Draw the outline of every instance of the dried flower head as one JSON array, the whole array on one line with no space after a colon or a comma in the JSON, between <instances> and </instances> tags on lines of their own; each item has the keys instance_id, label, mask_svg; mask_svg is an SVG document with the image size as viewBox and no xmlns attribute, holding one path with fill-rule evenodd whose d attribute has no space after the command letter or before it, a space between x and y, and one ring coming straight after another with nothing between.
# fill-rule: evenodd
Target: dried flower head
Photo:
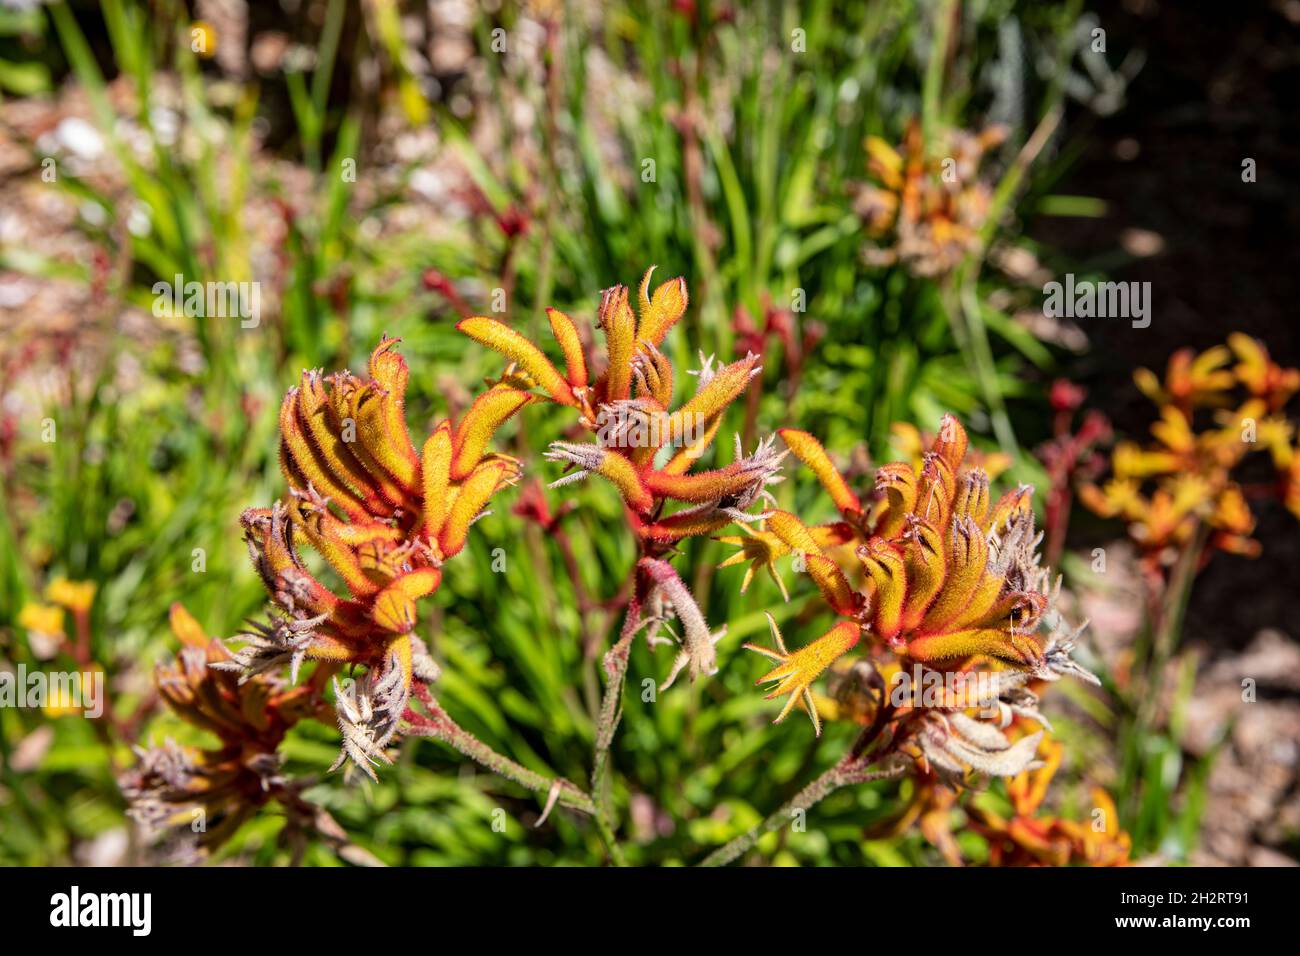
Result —
<instances>
[{"instance_id":1,"label":"dried flower head","mask_svg":"<svg viewBox=\"0 0 1300 956\"><path fill-rule=\"evenodd\" d=\"M218 745L207 748L184 747L169 739L159 746L135 749L140 762L123 776L120 785L129 802L131 816L152 831L164 833L172 839L172 857L194 859L222 846L260 807L277 800L288 812L311 817L298 793L301 787L281 774L282 760L278 749L289 729L301 719L316 716L321 706L315 686L290 686L274 675L263 674L245 680L220 665L230 662L230 655L220 640L207 637L196 620L179 604L171 606L171 627L182 646L174 660L155 669L155 681L160 698L175 715L197 729L214 734Z\"/></svg>"}]
</instances>

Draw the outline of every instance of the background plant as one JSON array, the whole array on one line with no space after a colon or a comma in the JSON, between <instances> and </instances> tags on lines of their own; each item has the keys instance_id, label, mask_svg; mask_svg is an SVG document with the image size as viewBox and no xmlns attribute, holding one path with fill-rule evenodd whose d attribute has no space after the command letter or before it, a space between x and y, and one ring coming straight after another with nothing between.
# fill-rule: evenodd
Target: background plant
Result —
<instances>
[{"instance_id":1,"label":"background plant","mask_svg":"<svg viewBox=\"0 0 1300 956\"><path fill-rule=\"evenodd\" d=\"M415 432L462 413L499 361L455 332L454 319L487 313L538 339L551 303L587 326L599 289L656 261L665 274L692 277L692 304L662 349L678 370L696 366L695 355L765 352L764 373L723 424L749 448L781 423L814 428L854 481L898 455L889 438L895 420L931 427L949 410L971 425L976 445L1015 460L1008 482L1043 477L1026 448L1048 434L1041 391L1063 355L1014 318L1031 297L1040 249L1022 229L1038 213L1093 211L1096 205L1051 192L1076 151L1063 103L1122 99L1121 57L1092 55L1078 5L907 3L856 5L515 5L438 30L461 43L463 60L443 63L430 52L430 15L397 3L313 3L310 16L277 22L288 45L233 50L228 26L209 20L216 47L196 53L189 7L118 1L3 15L6 158L23 177L11 200L29 229L58 218L75 244L30 231L0 248L5 277L33 281L56 305L33 301L4 313L0 628L6 660L36 662L39 642L22 609L57 604L47 589L59 577L97 586L79 621L46 622L66 664L89 658L109 672L124 726L108 741L88 722L4 709L3 859L26 862L65 861L113 851L126 809L114 780L134 739L200 739L152 704L148 672L175 651L166 615L179 596L209 635L232 636L264 601L231 517L279 496L275 408L302 368L359 368L385 332L398 336L413 368L406 411ZM640 556L635 538L607 533L624 521L620 496L590 481L571 498L524 488L484 519L420 625L445 671L437 699L478 739L540 776L585 779L600 689L593 651L620 625L621 583ZM628 808L630 862L677 861L745 832L844 751L850 728L830 726L815 747L792 721L772 729L769 708L750 688L763 663L734 649L768 635L767 607L789 637L829 623L760 577L743 599L716 568L734 549L699 535L676 563L709 621L729 623L717 677L624 714L612 774L615 804ZM523 863L603 859L600 839L560 814L531 829L546 799L486 775L458 777L459 757L433 742L406 747L394 772L369 790L326 778L309 795L384 863ZM979 166L994 208L979 243L945 281L864 263L868 237L851 198L869 178L867 135L898 145L916 118L935 144L948 132L1005 124L1009 136ZM802 840L771 834L758 849L775 862L926 863L942 858L917 833L881 835L911 785L882 782L830 795ZM256 333L199 319L152 317L153 284L179 273L196 280L261 280L266 312ZM282 744L290 774L310 776L335 759L337 734L305 721ZM1058 722L1069 754L1109 753L1109 715L1085 699ZM246 823L221 853L263 864L292 858L274 839L286 821L270 813ZM532 432L566 427L549 407L505 439L532 476L548 472ZM774 487L781 509L816 519L831 512L804 481ZM663 660L631 655L627 681L662 680ZM970 859L987 853L987 838L969 827L956 834ZM337 846L314 841L303 861L335 863ZM507 588L491 567L496 547L512 554ZM1062 815L1075 816L1087 797L1068 787ZM500 806L511 820L503 837L487 824ZM57 421L59 441L38 440L44 418ZM46 156L57 158L56 182L39 179ZM1073 784L1082 755L1057 776Z\"/></svg>"}]
</instances>

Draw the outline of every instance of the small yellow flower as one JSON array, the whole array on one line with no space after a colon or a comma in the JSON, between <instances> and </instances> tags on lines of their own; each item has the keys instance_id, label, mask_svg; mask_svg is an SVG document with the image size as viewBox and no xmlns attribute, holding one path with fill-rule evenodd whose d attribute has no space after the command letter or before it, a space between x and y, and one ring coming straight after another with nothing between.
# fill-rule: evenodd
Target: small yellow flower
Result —
<instances>
[{"instance_id":1,"label":"small yellow flower","mask_svg":"<svg viewBox=\"0 0 1300 956\"><path fill-rule=\"evenodd\" d=\"M80 699L70 684L51 681L47 698L42 710L45 715L52 719L74 715L82 715L86 713L86 702ZM103 680L101 667L95 663L80 669L84 686L92 680ZM102 675L97 678L92 675Z\"/></svg>"},{"instance_id":2,"label":"small yellow flower","mask_svg":"<svg viewBox=\"0 0 1300 956\"><path fill-rule=\"evenodd\" d=\"M64 619L64 610L60 607L34 603L28 603L23 606L18 617L18 625L28 630L43 635L54 637L60 637L64 635L63 623Z\"/></svg>"},{"instance_id":3,"label":"small yellow flower","mask_svg":"<svg viewBox=\"0 0 1300 956\"><path fill-rule=\"evenodd\" d=\"M49 582L46 589L46 598L53 603L76 613L87 613L92 605L96 592L96 584L92 581L73 581L63 578L58 578Z\"/></svg>"}]
</instances>

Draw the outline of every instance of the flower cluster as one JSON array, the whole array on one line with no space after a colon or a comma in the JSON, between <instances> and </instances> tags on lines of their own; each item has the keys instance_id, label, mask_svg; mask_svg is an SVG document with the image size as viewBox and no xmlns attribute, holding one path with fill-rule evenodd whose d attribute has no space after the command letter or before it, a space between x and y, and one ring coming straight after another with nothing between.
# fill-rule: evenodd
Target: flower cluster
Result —
<instances>
[{"instance_id":1,"label":"flower cluster","mask_svg":"<svg viewBox=\"0 0 1300 956\"><path fill-rule=\"evenodd\" d=\"M232 657L220 640L209 638L195 619L179 604L174 604L170 614L172 631L183 645L173 661L155 669L155 683L160 696L170 710L187 724L216 736L218 746L206 749L182 746L169 739L157 748L137 748L139 763L122 777L121 787L130 804L131 816L149 829L172 837L171 856L184 860L196 859L221 846L247 820L269 802L278 801L290 818L290 830L309 825L315 814L299 796L300 786L283 775L279 747L289 729L300 720L316 715L322 705L315 685L290 686L277 675L263 673L244 681L225 667Z\"/></svg>"},{"instance_id":2,"label":"flower cluster","mask_svg":"<svg viewBox=\"0 0 1300 956\"><path fill-rule=\"evenodd\" d=\"M916 276L933 277L950 272L971 249L976 247L991 204L992 189L979 178L979 167L984 154L1004 141L1007 129L994 125L976 134L961 130L950 130L943 149L927 149L918 121L911 121L897 150L875 135L867 138L868 169L875 183L857 185L854 207L869 237L884 244L867 249L867 262L878 265L900 264Z\"/></svg>"},{"instance_id":3,"label":"flower cluster","mask_svg":"<svg viewBox=\"0 0 1300 956\"><path fill-rule=\"evenodd\" d=\"M475 316L458 323L459 330L512 360L498 387L527 398L538 387L549 399L577 410L579 425L593 436L594 442L552 442L547 458L577 469L552 487L598 474L615 485L621 495L638 536L653 548L668 546L688 536L709 534L734 521L757 520L747 509L766 495L766 487L780 480L778 472L784 453L775 453L772 440L761 442L753 453L745 456L737 441L734 460L724 467L702 471L695 467L714 442L727 408L761 371L757 354L715 369L713 357L702 358L694 393L672 409L677 381L673 365L659 348L669 330L683 315L688 303L686 283L678 277L649 290L653 267L643 276L637 299L639 316L633 311L628 288L620 285L603 291L597 319L607 344L598 366L572 319L556 309L547 309L551 330L565 357L565 373L561 373L537 345L501 321ZM674 503L686 506L667 514Z\"/></svg>"},{"instance_id":4,"label":"flower cluster","mask_svg":"<svg viewBox=\"0 0 1300 956\"><path fill-rule=\"evenodd\" d=\"M280 745L295 722L327 713L330 682L343 744L335 769L349 760L372 777L398 733L432 736L548 798L594 817L607 844L612 833L601 799L631 641L644 630L648 642L678 649L664 688L684 672L692 679L717 672L716 646L726 629L713 629L669 559L685 537L714 535L734 522L744 533L720 539L739 548L723 565L748 564L741 589L762 569L786 590L775 563L789 555L840 619L824 635L791 652L770 616L774 648L747 646L775 662L761 680L787 699L776 720L802 704L820 735L822 717L862 724L871 762L856 748L834 771L837 784L907 767L927 793L927 835L942 841L941 816L972 772L1011 778L1016 819L977 818L1006 859L1071 860L1120 860L1120 834L1101 842L1066 822L1036 818L1045 778L1024 776L1050 755L1037 697L1046 684L1068 674L1095 681L1069 657L1079 632L1064 627L1054 607L1059 585L1041 564L1029 486L992 496L989 476L1006 462L974 452L959 421L946 415L933 437L902 429L896 435L908 459L878 468L872 495L859 497L810 433L783 428L784 452L771 436L746 455L737 438L732 462L698 467L719 434L725 413L761 371L757 354L720 367L703 357L691 395L678 398L676 370L659 347L688 307L686 284L679 278L651 288L651 268L635 297L622 285L604 291L597 316L606 344L598 353L568 315L549 309L549 323L564 357L563 373L531 340L495 318L466 317L457 328L510 361L456 422L440 421L418 450L407 429L404 400L409 370L388 337L371 354L367 377L306 371L280 408L280 460L289 491L270 507L243 513L245 541L274 606L269 620L253 625L235 651L208 637L181 607L172 608L172 626L184 646L174 663L157 670L158 694L181 719L216 735L218 747L196 750L171 743L140 753L140 763L121 782L137 818L165 831L201 816L195 850L219 846L256 810L273 800L286 809L292 833L338 830L281 772ZM469 529L497 492L519 480L520 462L488 449L495 431L525 406L548 401L575 411L571 433L550 445L545 457L574 470L552 487L598 474L617 489L638 544L621 637L604 659L609 682L600 709L592 797L562 779L548 779L494 752L457 726L430 693L439 671L415 633L418 602L438 590L445 562L463 549ZM839 511L836 521L810 526L782 509L769 492L790 452L813 471ZM533 490L515 508L562 538L556 512ZM337 594L311 569L299 548L305 543L346 591ZM813 683L829 676L829 697L814 697ZM304 663L316 664L300 685Z\"/></svg>"},{"instance_id":5,"label":"flower cluster","mask_svg":"<svg viewBox=\"0 0 1300 956\"><path fill-rule=\"evenodd\" d=\"M1011 814L998 813L982 795L964 807L970 828L984 837L987 847L986 866L1122 866L1128 864L1132 839L1119 827L1117 810L1107 791L1095 786L1091 791L1092 810L1086 823L1039 812L1051 783L1062 762L1064 747L1057 741L1045 737L1038 744L1037 765L1008 779L1006 788ZM897 836L915 824L927 841L936 847L950 866L961 866L968 861L951 828L960 795L931 772L917 775L910 799L898 813L867 831L874 838Z\"/></svg>"},{"instance_id":6,"label":"flower cluster","mask_svg":"<svg viewBox=\"0 0 1300 956\"><path fill-rule=\"evenodd\" d=\"M886 710L899 736L896 748L956 779L971 769L1002 776L1018 774L1033 760L1037 734L1011 744L995 725L969 715L972 710L1008 721L1014 714L1039 719L1029 681L1052 681L1067 673L1092 679L1068 657L1077 634L1064 628L1053 606L1058 587L1039 563L1030 488L1022 485L993 500L986 471L966 464L968 437L956 419L946 415L919 468L909 463L888 464L877 470L874 495L865 503L852 491L820 444L806 432L786 429L780 433L789 447L817 476L840 512L840 520L810 528L789 512L773 511L762 530L729 540L742 549L723 565L750 561L748 577L760 566L777 578L775 560L788 554L814 580L826 602L842 619L826 633L801 649L787 652L778 632L776 649L750 647L777 662L759 683L775 683L771 696L789 695L778 721L801 702L819 731L819 710L811 691L813 682L866 637L870 651L864 683L877 686L874 705L850 707L870 722ZM942 677L940 693L926 701L915 690L900 700L883 689L911 668L916 675Z\"/></svg>"},{"instance_id":7,"label":"flower cluster","mask_svg":"<svg viewBox=\"0 0 1300 956\"><path fill-rule=\"evenodd\" d=\"M68 641L65 625L65 614L71 614L79 645L73 650L80 663L89 663L89 617L97 588L93 581L72 581L65 578L55 578L47 584L44 596L47 603L31 602L25 603L18 615L17 623L28 631L37 657L44 659L54 656Z\"/></svg>"},{"instance_id":8,"label":"flower cluster","mask_svg":"<svg viewBox=\"0 0 1300 956\"><path fill-rule=\"evenodd\" d=\"M441 420L418 451L408 435L403 404L409 372L392 339L386 337L370 356L368 380L345 372L326 377L318 371L305 371L299 387L289 390L280 410L280 458L290 493L270 509L250 509L241 517L251 556L276 608L270 621L243 635L246 642L226 665L253 677L289 665L293 682L303 661L321 661L332 671L360 665L366 673L353 683L336 686L343 753L373 778L372 764L389 761L384 749L396 734L416 679L430 679L437 670L414 632L417 621L416 603L440 587L443 563L464 548L468 530L497 491L516 482L520 468L516 459L487 451L496 430L531 398L507 384L487 390L456 423ZM298 549L303 542L315 550L348 589L344 597L332 592L310 572Z\"/></svg>"},{"instance_id":9,"label":"flower cluster","mask_svg":"<svg viewBox=\"0 0 1300 956\"><path fill-rule=\"evenodd\" d=\"M688 589L662 557L686 537L711 534L734 522L755 522L767 516L748 510L761 500L772 500L767 488L781 480L779 471L786 452L776 452L774 437L759 442L752 454L745 454L737 435L731 463L711 469L697 467L714 443L728 407L743 394L762 369L755 353L717 369L703 354L692 394L677 402L678 379L673 365L660 348L668 332L684 314L689 301L685 280L674 278L651 290L652 266L642 277L634 311L629 288L619 285L602 292L597 321L605 339L604 352L595 355L572 318L554 308L547 311L552 332L565 358L563 374L534 342L500 321L485 317L465 318L457 328L511 360L496 387L526 399L541 397L575 409L577 426L593 440L552 442L545 457L575 470L551 484L554 488L596 475L612 483L621 496L641 553L633 602L650 644L674 643L680 648L664 688L685 668L691 678L716 671L714 647L722 632L711 632ZM683 629L670 640L657 635L674 618Z\"/></svg>"},{"instance_id":10,"label":"flower cluster","mask_svg":"<svg viewBox=\"0 0 1300 956\"><path fill-rule=\"evenodd\" d=\"M1150 427L1154 441L1145 445L1127 441L1116 444L1110 457L1110 477L1101 487L1089 482L1080 486L1079 498L1098 515L1124 519L1150 573L1162 573L1192 541L1202 525L1209 527L1208 548L1253 557L1259 553L1259 544L1252 536L1257 521L1248 502L1248 491L1234 476L1245 458L1255 452L1268 451L1278 477L1274 492L1296 516L1300 516L1300 453L1295 444L1295 426L1286 416L1286 404L1300 388L1300 370L1282 368L1272 361L1263 344L1241 333L1233 333L1226 344L1198 354L1182 348L1170 358L1163 381L1147 368L1134 374L1139 389L1159 407L1159 420Z\"/></svg>"},{"instance_id":11,"label":"flower cluster","mask_svg":"<svg viewBox=\"0 0 1300 956\"><path fill-rule=\"evenodd\" d=\"M1039 710L1039 695L1048 684L1067 674L1096 683L1070 656L1080 630L1066 628L1054 607L1060 586L1040 564L1030 488L1022 485L994 500L987 470L968 447L967 434L955 417L947 416L914 461L887 464L876 471L874 493L865 500L854 492L818 442L805 432L785 428L780 434L793 453L813 471L839 511L839 520L810 527L788 512L774 511L760 530L724 540L741 547L723 566L749 562L742 589L760 567L779 581L775 561L786 555L813 579L827 604L842 618L828 632L795 652L789 651L774 620L768 616L775 647L746 646L776 663L758 682L775 685L769 697L788 696L777 721L801 703L819 735L823 718L853 722L863 727L859 742L841 763L846 774L861 763L911 771L914 798L886 829L894 834L916 823L953 865L963 861L949 821L971 773L1007 778L1016 817L1009 822L988 813L978 818L991 846L990 863L1120 863L1127 860L1127 845L1109 801L1106 829L1101 834L1069 821L1034 817L1060 749L1044 735L1051 727ZM826 673L829 694L815 695L811 685ZM909 449L920 433L901 431L902 444ZM848 652L864 644L865 655L853 660Z\"/></svg>"},{"instance_id":12,"label":"flower cluster","mask_svg":"<svg viewBox=\"0 0 1300 956\"><path fill-rule=\"evenodd\" d=\"M969 809L974 829L986 838L989 848L989 866L1056 866L1079 865L1106 867L1126 865L1129 861L1131 838L1119 826L1117 808L1105 789L1093 788L1091 817L1086 824L1038 812L1053 778L1061 763L1064 749L1059 742L1044 739L1038 748L1042 766L1025 771L1008 781L1007 790L1013 813L1006 818L976 801Z\"/></svg>"}]
</instances>

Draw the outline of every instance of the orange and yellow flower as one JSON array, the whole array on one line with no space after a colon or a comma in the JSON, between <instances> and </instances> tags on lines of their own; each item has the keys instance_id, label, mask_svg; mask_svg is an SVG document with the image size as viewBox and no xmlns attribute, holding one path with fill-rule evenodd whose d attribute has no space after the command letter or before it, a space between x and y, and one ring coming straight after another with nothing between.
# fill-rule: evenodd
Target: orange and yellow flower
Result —
<instances>
[{"instance_id":1,"label":"orange and yellow flower","mask_svg":"<svg viewBox=\"0 0 1300 956\"><path fill-rule=\"evenodd\" d=\"M977 803L968 809L974 825L988 840L990 866L1122 866L1128 864L1131 845L1130 836L1120 828L1116 806L1104 789L1092 789L1093 811L1087 823L1038 814L1051 780L1061 764L1063 749L1058 742L1045 739L1040 743L1041 766L1025 771L1008 781L1007 788L1012 807L1012 816L1004 817Z\"/></svg>"},{"instance_id":2,"label":"orange and yellow flower","mask_svg":"<svg viewBox=\"0 0 1300 956\"><path fill-rule=\"evenodd\" d=\"M174 854L199 857L219 847L264 805L275 799L292 815L307 812L295 786L283 776L279 747L289 729L301 719L319 715L318 682L292 687L275 675L263 673L245 679L225 667L232 657L220 640L209 638L195 619L179 603L171 607L171 627L182 646L174 660L155 669L155 681L159 695L173 713L192 727L211 733L219 743L209 748L182 746L169 739L160 746L137 750L140 760L120 781L134 818L154 831L169 832L175 839Z\"/></svg>"},{"instance_id":3,"label":"orange and yellow flower","mask_svg":"<svg viewBox=\"0 0 1300 956\"><path fill-rule=\"evenodd\" d=\"M411 440L403 413L408 368L395 349L398 340L385 338L371 355L367 380L346 372L327 377L309 370L285 398L280 411L281 465L291 492L269 509L250 509L241 516L252 559L278 611L269 623L257 625L228 665L255 676L289 663L293 680L303 661L318 661L330 666L363 665L367 675L339 697L340 725L344 733L344 754L373 776L369 765L387 760L384 752L406 707L423 651L412 634L417 622L416 603L440 587L443 563L464 548L468 531L495 493L516 482L521 470L516 459L487 450L492 435L532 398L505 383L486 391L457 422L440 421L418 451ZM337 595L312 575L298 551L303 542L316 551L343 583L348 594Z\"/></svg>"},{"instance_id":4,"label":"orange and yellow flower","mask_svg":"<svg viewBox=\"0 0 1300 956\"><path fill-rule=\"evenodd\" d=\"M1150 429L1154 441L1144 445L1129 441L1118 443L1111 453L1109 479L1100 486L1088 482L1079 487L1079 499L1097 515L1124 519L1150 574L1161 574L1193 540L1202 525L1209 529L1206 555L1213 549L1255 558L1261 550L1253 536L1256 520L1234 472L1249 454L1267 449L1277 470L1279 495L1293 512L1300 516L1300 506L1290 489L1294 425L1285 417L1284 406L1300 387L1300 370L1283 368L1272 362L1264 345L1240 333L1231 334L1227 346L1217 346L1199 354L1182 348L1170 358L1163 381L1147 368L1134 374L1138 388L1158 406L1159 417Z\"/></svg>"},{"instance_id":5,"label":"orange and yellow flower","mask_svg":"<svg viewBox=\"0 0 1300 956\"><path fill-rule=\"evenodd\" d=\"M992 188L978 176L982 155L1005 140L1006 127L992 126L975 135L963 130L949 130L941 148L933 148L923 140L920 124L913 119L905 131L901 145L896 149L877 136L866 138L867 167L874 182L857 185L855 208L868 236L882 244L870 247L866 253L867 262L880 265L901 264L916 276L931 277L950 272L968 252L977 247L992 202Z\"/></svg>"},{"instance_id":6,"label":"orange and yellow flower","mask_svg":"<svg viewBox=\"0 0 1300 956\"><path fill-rule=\"evenodd\" d=\"M538 346L500 320L471 316L457 327L473 339L503 354L511 362L497 387L525 396L541 397L576 409L579 424L596 439L592 442L553 442L546 458L576 469L553 487L595 474L613 484L624 500L633 528L653 553L689 536L709 534L735 521L756 520L747 511L776 480L783 453L774 453L771 441L761 442L754 452L746 456L737 441L732 463L709 470L695 467L714 442L728 406L746 391L751 380L762 371L756 354L716 369L711 358L703 359L693 394L673 407L679 381L673 365L659 348L670 329L680 320L690 302L685 281L677 277L651 290L652 267L641 280L634 311L630 289L620 285L603 291L597 323L605 338L604 356L590 355L575 321L555 308L547 312L552 333L565 359L562 373ZM671 512L665 507L674 503L686 506Z\"/></svg>"},{"instance_id":7,"label":"orange and yellow flower","mask_svg":"<svg viewBox=\"0 0 1300 956\"><path fill-rule=\"evenodd\" d=\"M865 504L849 487L819 443L807 433L787 429L780 432L790 448L818 477L840 512L842 520L810 528L789 512L773 511L762 530L732 541L742 549L723 566L750 561L748 577L760 566L775 575L775 559L788 554L797 558L841 620L814 642L790 654L779 640L777 650L751 647L779 663L759 683L776 682L772 696L790 695L777 720L783 719L800 699L818 724L810 693L811 683L866 636L873 647L906 667L917 665L940 671L1005 670L1042 677L1056 676L1064 666L1055 621L1046 624L1055 591L1047 571L1039 566L1030 488L1019 487L992 501L987 472L967 463L968 436L954 417L946 416L919 468L909 463L888 464L877 470L875 496Z\"/></svg>"}]
</instances>

